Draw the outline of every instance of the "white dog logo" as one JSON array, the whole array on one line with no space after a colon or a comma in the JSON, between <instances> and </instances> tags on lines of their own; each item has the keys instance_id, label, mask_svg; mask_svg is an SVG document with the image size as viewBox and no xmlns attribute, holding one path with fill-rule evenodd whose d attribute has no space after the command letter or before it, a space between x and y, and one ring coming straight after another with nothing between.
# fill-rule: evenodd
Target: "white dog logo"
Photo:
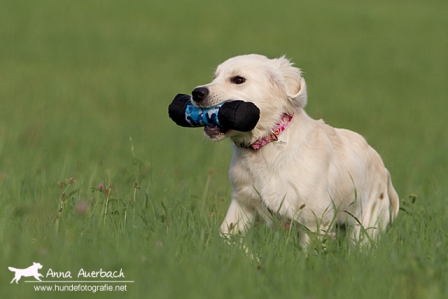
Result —
<instances>
[{"instance_id":1,"label":"white dog logo","mask_svg":"<svg viewBox=\"0 0 448 299\"><path fill-rule=\"evenodd\" d=\"M33 276L36 280L41 281L41 279L39 279L39 276L43 276L42 274L38 273L38 269L42 269L42 264L33 262L33 265L25 269L17 269L12 267L8 267L9 271L15 272L15 276L11 282L12 283L15 281L17 284L18 282L22 276L24 277L28 277Z\"/></svg>"}]
</instances>

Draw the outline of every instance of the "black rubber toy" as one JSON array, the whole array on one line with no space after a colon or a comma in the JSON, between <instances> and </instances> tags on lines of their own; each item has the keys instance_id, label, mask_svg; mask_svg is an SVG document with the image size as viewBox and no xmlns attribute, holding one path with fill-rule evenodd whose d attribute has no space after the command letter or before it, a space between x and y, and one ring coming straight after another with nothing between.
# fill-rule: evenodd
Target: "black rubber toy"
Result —
<instances>
[{"instance_id":1,"label":"black rubber toy","mask_svg":"<svg viewBox=\"0 0 448 299\"><path fill-rule=\"evenodd\" d=\"M178 94L169 106L168 112L170 117L177 125L185 127L194 127L217 126L225 130L230 129L245 132L251 131L256 125L260 116L260 110L254 103L237 100L226 102L214 107L202 108L196 106L192 104L190 96L185 94Z\"/></svg>"}]
</instances>

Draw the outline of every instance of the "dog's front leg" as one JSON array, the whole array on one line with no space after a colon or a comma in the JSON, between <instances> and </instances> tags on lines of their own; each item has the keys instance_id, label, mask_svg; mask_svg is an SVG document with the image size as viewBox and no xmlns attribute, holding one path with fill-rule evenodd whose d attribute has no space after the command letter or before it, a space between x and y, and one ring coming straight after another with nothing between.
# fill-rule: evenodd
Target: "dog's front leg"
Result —
<instances>
[{"instance_id":1,"label":"dog's front leg","mask_svg":"<svg viewBox=\"0 0 448 299\"><path fill-rule=\"evenodd\" d=\"M242 238L238 242L234 242L230 237L234 235L239 234L243 235L251 225L255 218L256 214L256 210L249 206L240 203L234 198L231 203L220 229L222 235L230 245L231 244L240 246L245 252L247 256L254 260L260 262L259 258L253 254L251 252L244 242Z\"/></svg>"},{"instance_id":2,"label":"dog's front leg","mask_svg":"<svg viewBox=\"0 0 448 299\"><path fill-rule=\"evenodd\" d=\"M234 198L231 203L224 220L220 228L222 234L226 237L237 234L244 234L250 226L255 217L256 213L255 209L249 206L240 203Z\"/></svg>"}]
</instances>

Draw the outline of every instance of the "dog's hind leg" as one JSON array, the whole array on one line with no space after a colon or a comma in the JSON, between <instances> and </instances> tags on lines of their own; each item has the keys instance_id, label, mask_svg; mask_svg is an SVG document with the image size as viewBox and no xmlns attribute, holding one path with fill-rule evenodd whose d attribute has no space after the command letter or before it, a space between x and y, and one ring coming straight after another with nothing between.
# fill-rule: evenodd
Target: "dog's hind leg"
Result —
<instances>
[{"instance_id":1,"label":"dog's hind leg","mask_svg":"<svg viewBox=\"0 0 448 299\"><path fill-rule=\"evenodd\" d=\"M394 189L389 171L387 171L387 191L389 199L390 209L390 220L392 221L397 217L399 210L399 197L395 189Z\"/></svg>"},{"instance_id":2,"label":"dog's hind leg","mask_svg":"<svg viewBox=\"0 0 448 299\"><path fill-rule=\"evenodd\" d=\"M387 190L379 191L379 195L375 194L370 197L363 213L362 217L358 218L352 215L349 215L352 217L353 229L351 233L351 238L354 243L362 246L374 245L379 239L380 234L385 231L387 226L390 221L390 216L389 209L390 205Z\"/></svg>"}]
</instances>

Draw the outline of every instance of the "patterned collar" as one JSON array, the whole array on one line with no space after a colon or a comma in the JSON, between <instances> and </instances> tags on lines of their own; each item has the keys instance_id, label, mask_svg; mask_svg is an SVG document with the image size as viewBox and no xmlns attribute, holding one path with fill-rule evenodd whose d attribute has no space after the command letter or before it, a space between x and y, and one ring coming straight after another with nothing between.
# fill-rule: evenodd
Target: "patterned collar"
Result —
<instances>
[{"instance_id":1,"label":"patterned collar","mask_svg":"<svg viewBox=\"0 0 448 299\"><path fill-rule=\"evenodd\" d=\"M284 113L279 121L271 131L270 134L257 140L253 143L248 146L242 146L237 144L237 146L241 147L250 148L254 150L257 150L269 143L273 141L277 141L278 140L278 136L283 132L284 132L289 125L293 117L293 114L290 114Z\"/></svg>"}]
</instances>

